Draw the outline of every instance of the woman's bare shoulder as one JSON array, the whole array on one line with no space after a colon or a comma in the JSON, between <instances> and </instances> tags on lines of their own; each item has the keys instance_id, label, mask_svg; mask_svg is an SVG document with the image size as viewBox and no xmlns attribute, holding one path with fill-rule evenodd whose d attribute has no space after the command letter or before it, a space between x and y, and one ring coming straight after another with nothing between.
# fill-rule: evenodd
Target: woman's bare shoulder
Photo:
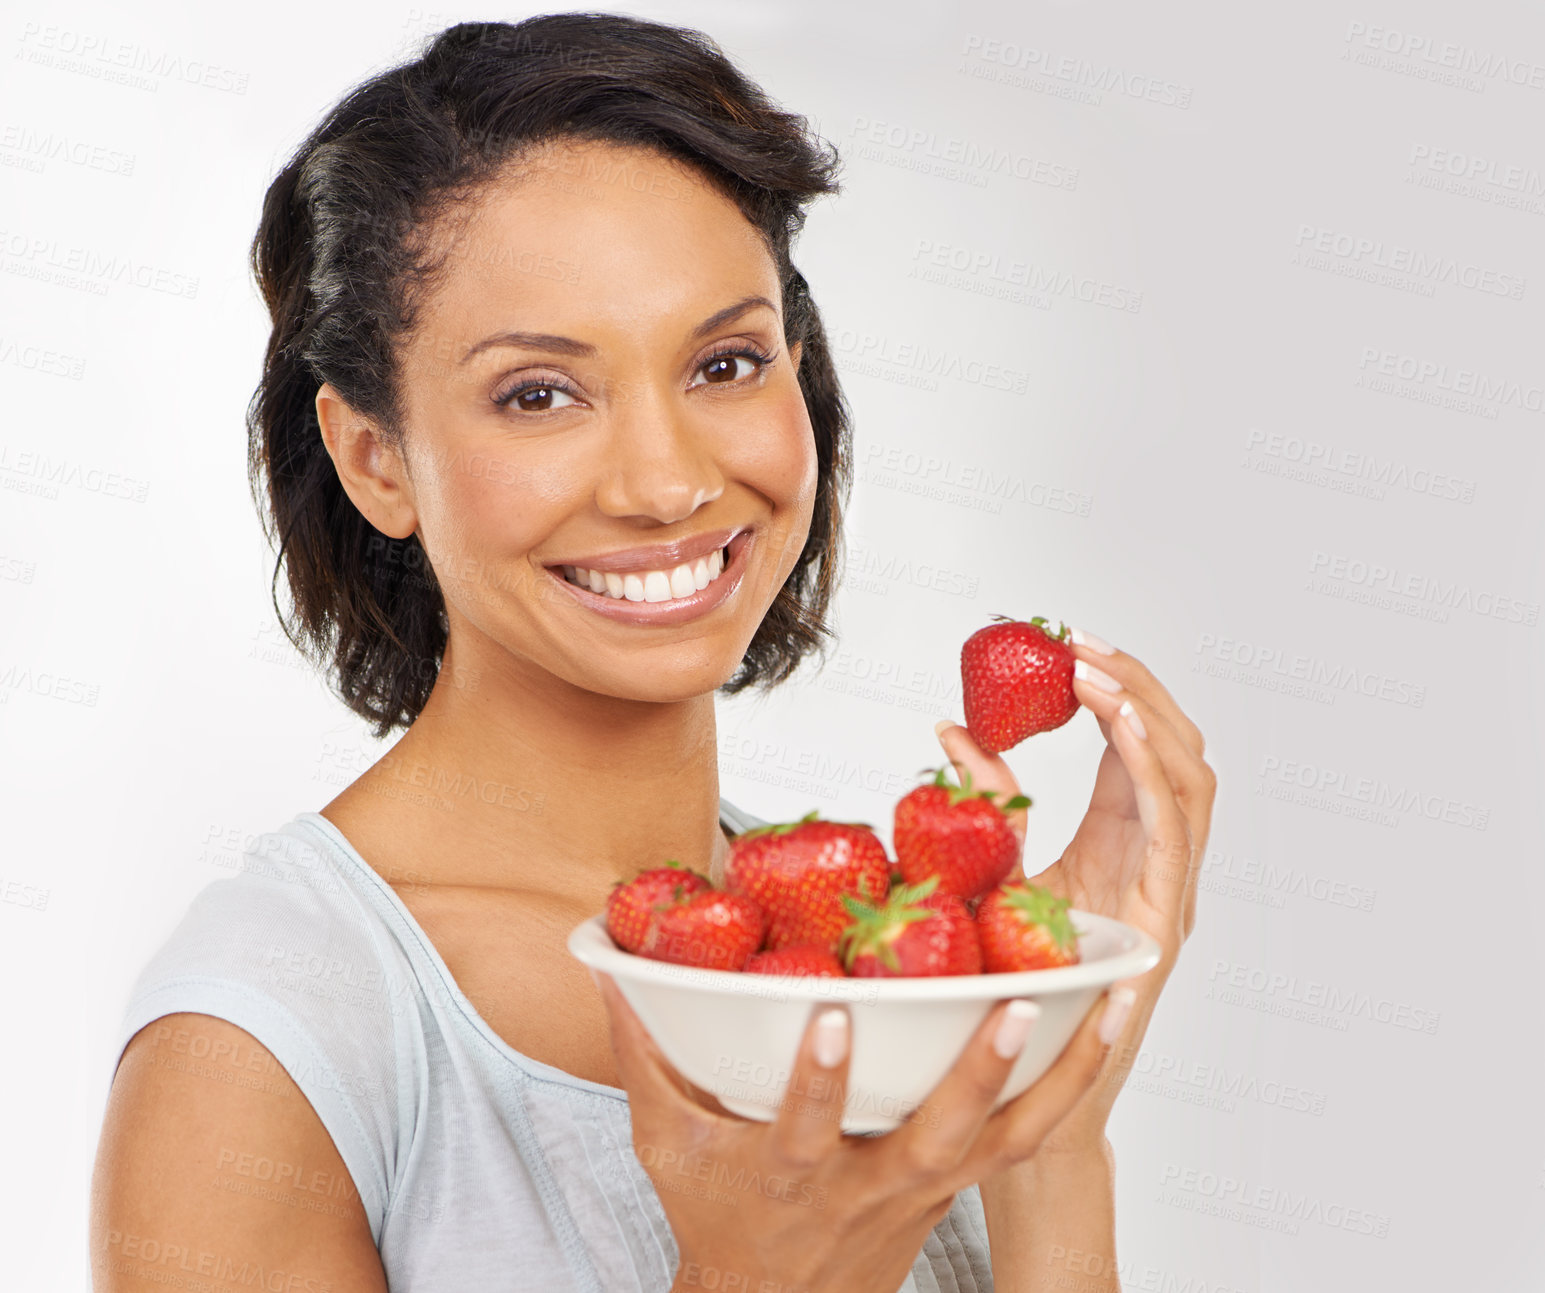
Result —
<instances>
[{"instance_id":1,"label":"woman's bare shoulder","mask_svg":"<svg viewBox=\"0 0 1545 1293\"><path fill-rule=\"evenodd\" d=\"M386 1290L387 1284L362 1201L322 1121L285 1069L247 1032L226 1020L196 1012L163 1015L139 1030L126 1046L109 1094L92 1180L90 1235L93 1288L101 1293L165 1287L169 1272L243 1284L283 1277L282 1287Z\"/></svg>"}]
</instances>

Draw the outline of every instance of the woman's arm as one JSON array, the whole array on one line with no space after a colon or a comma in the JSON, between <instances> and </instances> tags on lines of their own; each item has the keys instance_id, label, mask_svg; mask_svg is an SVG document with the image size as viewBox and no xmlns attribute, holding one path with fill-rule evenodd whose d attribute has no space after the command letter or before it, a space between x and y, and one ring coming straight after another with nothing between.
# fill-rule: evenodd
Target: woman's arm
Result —
<instances>
[{"instance_id":1,"label":"woman's arm","mask_svg":"<svg viewBox=\"0 0 1545 1293\"><path fill-rule=\"evenodd\" d=\"M1146 973L1110 991L1126 990L1128 1013L1116 1021L1113 1042L1095 1082L1029 1161L980 1184L994 1271L1003 1293L1024 1293L1055 1288L1080 1293L1119 1293L1113 1229L1113 1159L1104 1128L1163 989L1194 924L1198 873L1209 832L1216 785L1200 731L1141 662L1089 634L1074 631L1075 695L1097 720L1106 741L1087 813L1062 857L1031 880L1069 899L1076 908L1115 917L1148 933L1161 947L1159 962ZM1003 792L1006 799L1021 792L1002 755L984 753L966 727L942 722L935 728L951 761L969 771L976 787ZM1025 814L1021 808L1009 820L1023 841Z\"/></svg>"},{"instance_id":2,"label":"woman's arm","mask_svg":"<svg viewBox=\"0 0 1545 1293\"><path fill-rule=\"evenodd\" d=\"M349 1175L332 1139L305 1096L276 1061L255 1086L233 1081L239 1071L223 1071L218 1060L194 1061L188 1055L249 1055L260 1048L254 1037L226 1020L191 1012L163 1016L140 1030L127 1045L109 1095L92 1184L90 1231L92 1288L98 1293L162 1292L178 1280L214 1289L251 1290L260 1279L265 1287L333 1288L354 1293L386 1293L387 1282L361 1200L352 1190L329 1190L329 1210L301 1208L282 1183L257 1181L249 1163L303 1165L308 1177L342 1184Z\"/></svg>"},{"instance_id":3,"label":"woman's arm","mask_svg":"<svg viewBox=\"0 0 1545 1293\"><path fill-rule=\"evenodd\" d=\"M1114 1211L1114 1157L1109 1141L1102 1137L1097 1144L1044 1145L1035 1157L980 1183L980 1194L987 1222L995 1293L1122 1293L1116 1273Z\"/></svg>"}]
</instances>

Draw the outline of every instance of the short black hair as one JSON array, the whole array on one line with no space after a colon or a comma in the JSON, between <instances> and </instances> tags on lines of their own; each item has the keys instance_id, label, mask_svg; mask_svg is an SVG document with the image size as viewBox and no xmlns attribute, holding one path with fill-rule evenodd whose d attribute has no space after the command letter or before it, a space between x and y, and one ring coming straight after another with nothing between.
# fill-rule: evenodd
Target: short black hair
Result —
<instances>
[{"instance_id":1,"label":"short black hair","mask_svg":"<svg viewBox=\"0 0 1545 1293\"><path fill-rule=\"evenodd\" d=\"M307 137L269 186L251 251L252 269L273 323L261 377L247 412L249 484L270 542L279 544L273 579L274 606L289 640L328 672L330 684L351 710L372 722L377 739L417 719L438 675L449 631L441 589L416 536L389 545L347 497L321 437L314 404L324 382L396 444L403 436L396 345L412 334L416 296L435 273L423 256L423 232L529 148L564 139L596 140L646 148L691 165L736 204L768 245L781 281L786 343L802 346L797 374L818 449L818 484L808 539L724 692L777 685L831 632L824 621L839 573L842 515L852 485L850 417L818 310L789 254L812 200L838 191L839 157L800 117L783 111L702 32L615 13L573 12L538 15L518 23L462 22L436 34L417 58L373 76L346 95ZM276 598L282 569L293 607L287 615Z\"/></svg>"}]
</instances>

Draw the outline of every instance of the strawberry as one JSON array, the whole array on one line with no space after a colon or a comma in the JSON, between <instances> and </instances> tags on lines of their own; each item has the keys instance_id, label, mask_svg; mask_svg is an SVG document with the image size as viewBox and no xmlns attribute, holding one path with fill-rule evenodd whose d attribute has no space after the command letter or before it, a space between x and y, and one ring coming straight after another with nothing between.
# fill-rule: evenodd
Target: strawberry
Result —
<instances>
[{"instance_id":1,"label":"strawberry","mask_svg":"<svg viewBox=\"0 0 1545 1293\"><path fill-rule=\"evenodd\" d=\"M1001 885L981 899L975 914L985 973L993 973L1049 968L1079 963L1080 957L1076 931L1068 914L1069 900L1023 880Z\"/></svg>"},{"instance_id":2,"label":"strawberry","mask_svg":"<svg viewBox=\"0 0 1545 1293\"><path fill-rule=\"evenodd\" d=\"M1018 794L999 806L992 801L1001 792L972 789L969 770L965 771L963 787L945 781L945 768L937 768L933 782L913 788L897 802L894 814L893 839L898 865L905 883L918 884L936 874L940 890L971 900L999 884L1015 869L1020 857L1020 842L1004 813L1030 806L1030 798Z\"/></svg>"},{"instance_id":3,"label":"strawberry","mask_svg":"<svg viewBox=\"0 0 1545 1293\"><path fill-rule=\"evenodd\" d=\"M744 972L751 973L799 975L819 977L846 977L846 973L837 957L824 946L813 944L795 944L777 950L758 952L745 963Z\"/></svg>"},{"instance_id":4,"label":"strawberry","mask_svg":"<svg viewBox=\"0 0 1545 1293\"><path fill-rule=\"evenodd\" d=\"M1042 616L1026 622L995 614L993 623L971 635L962 646L961 660L965 724L983 751L994 754L1013 747L1029 736L1059 727L1071 719L1080 704L1071 688L1075 660L1064 625L1053 635Z\"/></svg>"},{"instance_id":5,"label":"strawberry","mask_svg":"<svg viewBox=\"0 0 1545 1293\"><path fill-rule=\"evenodd\" d=\"M638 953L646 939L656 906L676 901L682 896L710 888L712 883L706 876L687 868L677 860L669 859L664 866L643 871L631 881L617 881L608 897L605 912L606 931L617 946L631 953Z\"/></svg>"},{"instance_id":6,"label":"strawberry","mask_svg":"<svg viewBox=\"0 0 1545 1293\"><path fill-rule=\"evenodd\" d=\"M937 891L938 877L931 877L920 885L899 885L879 904L864 903L847 895L842 901L855 919L839 939L839 953L850 977L910 977L978 974L983 970L976 926L964 901L956 895Z\"/></svg>"},{"instance_id":7,"label":"strawberry","mask_svg":"<svg viewBox=\"0 0 1545 1293\"><path fill-rule=\"evenodd\" d=\"M739 971L761 946L766 928L766 917L759 905L749 898L710 888L689 894L658 907L639 955L653 959L703 968Z\"/></svg>"},{"instance_id":8,"label":"strawberry","mask_svg":"<svg viewBox=\"0 0 1545 1293\"><path fill-rule=\"evenodd\" d=\"M845 895L883 896L889 888L890 862L882 842L868 825L824 820L814 810L795 822L769 824L742 832L731 841L724 869L724 890L753 898L768 915L767 950L777 950L794 944L813 943L835 951L836 939L852 919L839 900Z\"/></svg>"}]
</instances>

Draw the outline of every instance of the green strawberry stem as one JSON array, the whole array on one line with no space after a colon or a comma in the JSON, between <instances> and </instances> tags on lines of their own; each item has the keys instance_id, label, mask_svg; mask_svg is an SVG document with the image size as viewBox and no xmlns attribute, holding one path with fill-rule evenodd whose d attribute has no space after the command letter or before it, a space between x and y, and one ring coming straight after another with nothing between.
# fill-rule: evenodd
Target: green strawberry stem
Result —
<instances>
[{"instance_id":1,"label":"green strawberry stem","mask_svg":"<svg viewBox=\"0 0 1545 1293\"><path fill-rule=\"evenodd\" d=\"M1027 621L1022 620L1017 617L999 614L995 614L990 617L993 621L1013 623L1027 623L1040 630L1048 637L1056 641L1064 641L1069 635L1070 631L1067 625L1058 620L1058 631L1054 633L1050 632L1048 625L1052 622L1045 617L1036 616Z\"/></svg>"},{"instance_id":2,"label":"green strawberry stem","mask_svg":"<svg viewBox=\"0 0 1545 1293\"><path fill-rule=\"evenodd\" d=\"M751 838L763 835L784 834L789 833L805 825L817 820L829 821L833 824L859 827L873 831L873 826L868 823L841 821L819 817L820 809L813 809L798 820L780 823L767 823L757 827L749 828L739 834L736 838Z\"/></svg>"},{"instance_id":3,"label":"green strawberry stem","mask_svg":"<svg viewBox=\"0 0 1545 1293\"><path fill-rule=\"evenodd\" d=\"M915 885L901 884L893 886L883 904L866 903L848 894L841 894L842 903L855 920L839 934L839 954L846 970L850 970L858 955L865 950L872 950L890 970L900 970L900 965L892 944L899 931L892 932L893 927L927 919L937 914L931 909L916 905L936 889L940 877L934 875Z\"/></svg>"},{"instance_id":4,"label":"green strawberry stem","mask_svg":"<svg viewBox=\"0 0 1545 1293\"><path fill-rule=\"evenodd\" d=\"M934 773L933 785L948 789L948 804L951 808L966 798L981 797L991 803L1000 791L988 789L973 790L970 768L962 769L963 785L957 786L946 780L946 770L949 765L942 765L936 769L928 768L920 771L919 776L925 776L930 772ZM994 805L1004 812L1032 806L1033 802L1028 796L1017 794L1001 805Z\"/></svg>"},{"instance_id":5,"label":"green strawberry stem","mask_svg":"<svg viewBox=\"0 0 1545 1293\"><path fill-rule=\"evenodd\" d=\"M660 866L676 868L687 875L694 875L706 881L708 877L688 867L678 859L668 858ZM633 883L639 876L635 876L632 880L619 879L613 882L613 889L619 889ZM642 875L647 870L653 868L641 868L637 875Z\"/></svg>"}]
</instances>

